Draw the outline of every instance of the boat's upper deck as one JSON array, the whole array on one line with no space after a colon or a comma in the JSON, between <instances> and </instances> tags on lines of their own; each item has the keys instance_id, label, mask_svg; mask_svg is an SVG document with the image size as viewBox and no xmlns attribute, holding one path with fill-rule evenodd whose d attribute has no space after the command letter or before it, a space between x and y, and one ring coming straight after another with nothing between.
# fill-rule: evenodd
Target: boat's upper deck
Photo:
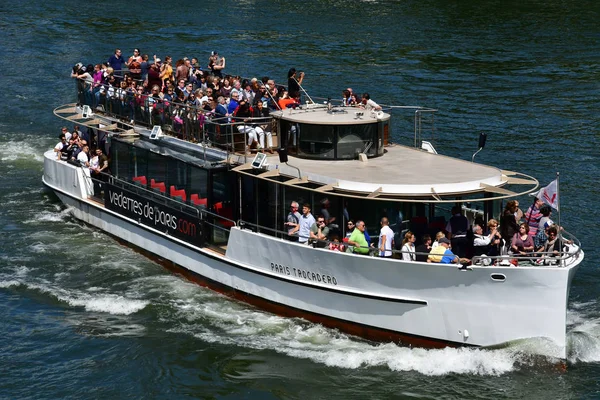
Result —
<instances>
[{"instance_id":1,"label":"boat's upper deck","mask_svg":"<svg viewBox=\"0 0 600 400\"><path fill-rule=\"evenodd\" d=\"M483 165L399 145L387 146L383 157L371 158L364 161L352 160L320 161L290 157L288 165L280 163L278 156L268 156L265 175L271 177L276 174L298 177L298 168L303 180L328 185L339 190L376 195L425 196L489 191L498 193L506 190L497 188L509 183L509 177L498 168ZM253 169L249 163L237 169L241 171ZM530 184L536 184L534 179Z\"/></svg>"}]
</instances>

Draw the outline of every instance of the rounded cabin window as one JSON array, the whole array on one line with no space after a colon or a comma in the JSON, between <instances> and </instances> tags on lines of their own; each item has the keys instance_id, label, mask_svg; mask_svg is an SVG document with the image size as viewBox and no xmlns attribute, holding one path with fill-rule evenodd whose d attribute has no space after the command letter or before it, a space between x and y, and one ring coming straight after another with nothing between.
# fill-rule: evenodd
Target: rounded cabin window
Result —
<instances>
[{"instance_id":1,"label":"rounded cabin window","mask_svg":"<svg viewBox=\"0 0 600 400\"><path fill-rule=\"evenodd\" d=\"M369 158L384 155L384 140L389 134L389 114L385 114L374 117L353 118L353 114L347 112L335 113L317 110L318 111L295 111L290 114L275 111L272 115L279 120L278 131L280 146L287 148L288 153L300 158L315 159L344 160L356 159L360 153L366 154Z\"/></svg>"}]
</instances>

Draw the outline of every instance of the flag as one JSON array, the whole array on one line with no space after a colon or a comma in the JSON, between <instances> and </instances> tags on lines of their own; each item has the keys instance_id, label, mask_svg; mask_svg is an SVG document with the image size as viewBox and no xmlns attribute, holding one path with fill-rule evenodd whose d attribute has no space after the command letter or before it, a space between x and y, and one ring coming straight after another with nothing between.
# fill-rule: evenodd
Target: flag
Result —
<instances>
[{"instance_id":1,"label":"flag","mask_svg":"<svg viewBox=\"0 0 600 400\"><path fill-rule=\"evenodd\" d=\"M558 183L556 178L548 185L540 190L536 195L536 197L552 207L558 211Z\"/></svg>"}]
</instances>

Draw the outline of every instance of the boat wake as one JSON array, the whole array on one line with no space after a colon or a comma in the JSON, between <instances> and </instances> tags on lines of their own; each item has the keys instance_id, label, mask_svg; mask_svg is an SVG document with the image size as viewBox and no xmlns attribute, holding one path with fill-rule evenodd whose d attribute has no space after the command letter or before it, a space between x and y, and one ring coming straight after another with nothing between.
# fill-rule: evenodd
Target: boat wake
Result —
<instances>
[{"instance_id":1,"label":"boat wake","mask_svg":"<svg viewBox=\"0 0 600 400\"><path fill-rule=\"evenodd\" d=\"M128 248L117 245L100 232L72 221L67 210L52 211L53 205L44 202L41 208L26 221L30 243L27 255L9 257L0 255L0 289L45 296L68 314L66 321L74 325L83 334L103 336L142 336L153 325L166 335L182 334L207 342L272 352L333 367L351 369L382 367L394 371L413 371L426 375L466 374L495 376L530 368L555 368L558 351L554 344L545 339L534 339L515 342L498 349L449 348L437 350L404 347L390 343L377 345L304 320L279 317L225 297L172 274ZM596 302L572 304L568 312L568 363L600 362L600 313ZM77 243L78 252L69 254L64 260L53 256L70 251L72 243ZM63 229L46 230L49 225L55 226L58 219Z\"/></svg>"}]
</instances>

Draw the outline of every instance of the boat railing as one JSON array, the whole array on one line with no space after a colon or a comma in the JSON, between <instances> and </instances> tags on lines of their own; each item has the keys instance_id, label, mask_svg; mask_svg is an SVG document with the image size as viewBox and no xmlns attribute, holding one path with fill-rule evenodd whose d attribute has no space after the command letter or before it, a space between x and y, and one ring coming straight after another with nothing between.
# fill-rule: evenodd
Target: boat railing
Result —
<instances>
[{"instance_id":1,"label":"boat railing","mask_svg":"<svg viewBox=\"0 0 600 400\"><path fill-rule=\"evenodd\" d=\"M550 252L537 252L529 256L507 254L507 255L492 256L484 255L475 256L470 259L471 265L480 266L511 266L511 260L515 260L518 265L525 266L552 266L563 267L567 265L568 260L575 260L580 255L581 248L579 240L571 234L563 230L563 237L575 245L575 251L570 246L567 251L562 251L557 254ZM337 242L330 240L311 239L310 237L294 235L294 239L307 239L301 242L307 241L316 248L330 249L330 245L337 246L343 246L344 249L362 249L367 250L363 253L355 251L348 251L353 254L367 256L377 256L381 250L377 247L371 245L367 247L351 246L342 241ZM249 229L258 233L263 233L283 239L289 239L291 238L287 231L277 229L263 226L250 222L239 220L238 224L241 229ZM392 259L402 259L405 254L414 261L414 256L421 256L427 258L430 253L411 251L404 251L393 248L387 248L383 251L392 252ZM461 267L470 260L462 259L456 255L452 255L457 265ZM438 254L437 256L441 258L444 254Z\"/></svg>"},{"instance_id":2,"label":"boat railing","mask_svg":"<svg viewBox=\"0 0 600 400\"><path fill-rule=\"evenodd\" d=\"M103 84L99 84L91 90L79 91L78 96L79 104L90 106L94 112L100 112L107 116L121 120L122 124L133 126L137 125L147 127L160 126L164 134L176 137L194 143L203 143L212 145L230 152L244 152L248 139L249 130L240 128L262 126L273 136L277 135L277 126L271 117L265 117L239 118L235 116L221 116L195 105L153 97L149 94L140 94Z\"/></svg>"},{"instance_id":3,"label":"boat railing","mask_svg":"<svg viewBox=\"0 0 600 400\"><path fill-rule=\"evenodd\" d=\"M212 226L221 229L229 231L229 227L238 225L236 221L218 214L210 210L203 206L199 206L183 203L179 197L170 197L158 191L152 190L138 184L134 183L118 178L107 173L100 173L101 179L85 175L88 181L88 188L92 194L93 192L92 188L95 183L99 187L108 182L113 185L124 189L146 198L150 198L154 201L166 205L183 213L191 217L199 219ZM101 202L105 200L94 193L94 199ZM211 220L218 221L212 224ZM81 166L82 169L86 167Z\"/></svg>"},{"instance_id":4,"label":"boat railing","mask_svg":"<svg viewBox=\"0 0 600 400\"><path fill-rule=\"evenodd\" d=\"M90 88L84 88L78 84L78 104L88 105L96 112L100 111L106 115L121 120L123 124L144 126L150 128L159 124L165 134L195 143L208 143L220 146L229 151L239 152L244 150L242 136L247 144L247 135L238 135L237 126L244 125L238 122L231 123L232 116L221 117L199 106L178 102L177 99L167 100L163 98L153 97L151 93L140 93L129 88L125 89L105 84L95 84ZM434 117L437 110L419 106L404 106L382 105L382 112L391 113L396 110L404 110L413 111L412 125L413 146L420 148L425 132L430 131L432 141L435 130ZM259 120L251 119L252 123L270 124L269 131L273 136L277 136L277 124L273 123L271 117L266 117L264 123ZM314 97L310 100L315 106L330 102L341 107L341 101ZM396 136L403 136L411 129L404 119L400 119L394 124L401 125L401 132Z\"/></svg>"},{"instance_id":5,"label":"boat railing","mask_svg":"<svg viewBox=\"0 0 600 400\"><path fill-rule=\"evenodd\" d=\"M421 148L423 140L427 140L435 144L435 113L439 110L421 106L402 106L381 104L382 112L392 114L395 110L412 111L413 113L412 121L413 129L412 135L413 137L413 146L416 148ZM323 108L329 103L337 107L347 108L360 108L360 105L346 106L343 105L342 100L325 98L314 96L313 98L317 104L322 105ZM398 136L403 135L403 132L399 132ZM425 132L431 133L426 137ZM396 125L400 125L400 122L396 121ZM402 129L409 129L408 125L405 126L407 127Z\"/></svg>"},{"instance_id":6,"label":"boat railing","mask_svg":"<svg viewBox=\"0 0 600 400\"><path fill-rule=\"evenodd\" d=\"M518 265L528 264L544 266L551 265L560 267L564 267L568 265L569 261L576 261L582 252L580 241L572 234L562 229L561 232L561 238L559 238L563 243L563 247L557 254L552 251L546 252L536 251L523 255L510 253L496 256L481 255L475 256L471 259L472 264L477 265L510 265L512 261Z\"/></svg>"}]
</instances>

